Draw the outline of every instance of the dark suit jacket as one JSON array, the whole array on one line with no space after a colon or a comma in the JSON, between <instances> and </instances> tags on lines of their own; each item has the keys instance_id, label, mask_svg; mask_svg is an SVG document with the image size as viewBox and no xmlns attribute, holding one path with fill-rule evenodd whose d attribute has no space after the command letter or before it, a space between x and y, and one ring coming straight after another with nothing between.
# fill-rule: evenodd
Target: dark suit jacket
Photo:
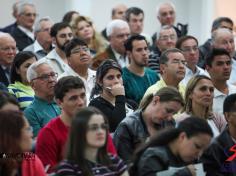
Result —
<instances>
[{"instance_id":1,"label":"dark suit jacket","mask_svg":"<svg viewBox=\"0 0 236 176\"><path fill-rule=\"evenodd\" d=\"M104 60L108 59L112 59L116 61L118 60L116 59L114 54L110 46L110 44L104 51L96 55L95 56L93 59L91 66L92 69L96 70Z\"/></svg>"},{"instance_id":2,"label":"dark suit jacket","mask_svg":"<svg viewBox=\"0 0 236 176\"><path fill-rule=\"evenodd\" d=\"M22 31L21 31L18 27L14 29L11 34L14 39L15 39L18 50L21 51L26 47L30 45L35 41L33 40Z\"/></svg>"},{"instance_id":3,"label":"dark suit jacket","mask_svg":"<svg viewBox=\"0 0 236 176\"><path fill-rule=\"evenodd\" d=\"M0 82L2 83L7 87L9 84L9 82L2 67L0 65Z\"/></svg>"},{"instance_id":4,"label":"dark suit jacket","mask_svg":"<svg viewBox=\"0 0 236 176\"><path fill-rule=\"evenodd\" d=\"M10 33L11 34L15 29L16 27L17 29L17 23L16 22L14 23L9 25L1 29L2 32Z\"/></svg>"}]
</instances>

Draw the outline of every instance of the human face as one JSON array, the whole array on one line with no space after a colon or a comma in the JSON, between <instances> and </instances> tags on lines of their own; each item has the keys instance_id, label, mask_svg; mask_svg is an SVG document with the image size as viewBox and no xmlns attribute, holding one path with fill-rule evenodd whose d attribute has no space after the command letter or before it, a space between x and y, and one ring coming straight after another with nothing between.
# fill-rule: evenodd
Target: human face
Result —
<instances>
[{"instance_id":1,"label":"human face","mask_svg":"<svg viewBox=\"0 0 236 176\"><path fill-rule=\"evenodd\" d=\"M33 29L33 26L35 22L35 20L37 16L35 7L30 5L25 5L24 8L24 12L18 15L17 19L19 23L19 24L28 29L31 30Z\"/></svg>"},{"instance_id":2,"label":"human face","mask_svg":"<svg viewBox=\"0 0 236 176\"><path fill-rule=\"evenodd\" d=\"M191 68L193 67L195 68L199 60L199 53L198 46L197 42L193 39L188 39L184 41L181 46L181 49L186 60L187 64L187 66Z\"/></svg>"},{"instance_id":3,"label":"human face","mask_svg":"<svg viewBox=\"0 0 236 176\"><path fill-rule=\"evenodd\" d=\"M218 35L221 35L217 37L213 45L214 48L222 48L228 51L229 52L231 57L235 56L234 55L235 49L234 37L232 33L227 32L223 32Z\"/></svg>"},{"instance_id":4,"label":"human face","mask_svg":"<svg viewBox=\"0 0 236 176\"><path fill-rule=\"evenodd\" d=\"M59 31L58 32L56 36L56 38L52 38L54 43L55 44L56 44L59 49L63 51L64 51L65 47L65 45L71 41L73 37L73 35L72 31L70 27L65 27L67 28L64 28Z\"/></svg>"},{"instance_id":5,"label":"human face","mask_svg":"<svg viewBox=\"0 0 236 176\"><path fill-rule=\"evenodd\" d=\"M223 21L222 23L221 21L220 28L226 28L230 30L231 31L233 31L233 25L230 23Z\"/></svg>"},{"instance_id":6,"label":"human face","mask_svg":"<svg viewBox=\"0 0 236 176\"><path fill-rule=\"evenodd\" d=\"M180 82L184 77L185 75L185 68L186 62L184 57L182 53L178 52L173 52L175 53L169 53L167 57L169 58L168 62L165 64L161 64L161 66L162 74L169 78L171 78L175 80Z\"/></svg>"},{"instance_id":7,"label":"human face","mask_svg":"<svg viewBox=\"0 0 236 176\"><path fill-rule=\"evenodd\" d=\"M10 103L8 103L3 106L2 106L1 110L6 110L19 111L20 110L18 106L9 102Z\"/></svg>"},{"instance_id":8,"label":"human face","mask_svg":"<svg viewBox=\"0 0 236 176\"><path fill-rule=\"evenodd\" d=\"M230 128L236 129L236 112L235 111L233 112L225 112L224 115L227 122Z\"/></svg>"},{"instance_id":9,"label":"human face","mask_svg":"<svg viewBox=\"0 0 236 176\"><path fill-rule=\"evenodd\" d=\"M25 124L22 130L21 129L21 134L20 145L21 149L23 152L27 152L31 150L32 148L32 144L33 140L32 139L33 135L32 130L32 126L31 128L27 120L24 117Z\"/></svg>"},{"instance_id":10,"label":"human face","mask_svg":"<svg viewBox=\"0 0 236 176\"><path fill-rule=\"evenodd\" d=\"M175 19L175 12L171 5L169 4L163 4L160 8L158 18L162 26L165 25L174 25Z\"/></svg>"},{"instance_id":11,"label":"human face","mask_svg":"<svg viewBox=\"0 0 236 176\"><path fill-rule=\"evenodd\" d=\"M87 131L86 135L87 145L88 148L93 148L98 149L104 146L106 141L107 132L108 128L108 125L105 123L104 118L102 115L95 114L93 115L92 115L88 123Z\"/></svg>"},{"instance_id":12,"label":"human face","mask_svg":"<svg viewBox=\"0 0 236 176\"><path fill-rule=\"evenodd\" d=\"M86 41L90 41L93 37L94 35L94 31L92 25L90 24L86 21L80 21L77 25L77 30L76 32L78 37L80 37L84 40Z\"/></svg>"},{"instance_id":13,"label":"human face","mask_svg":"<svg viewBox=\"0 0 236 176\"><path fill-rule=\"evenodd\" d=\"M175 48L175 45L177 40L177 36L175 30L172 28L168 29L163 29L160 33L159 39L156 41L157 46L162 52L166 50L166 49Z\"/></svg>"},{"instance_id":14,"label":"human face","mask_svg":"<svg viewBox=\"0 0 236 176\"><path fill-rule=\"evenodd\" d=\"M144 16L141 12L139 15L131 14L130 13L130 17L128 22L131 32L131 34L138 34L142 33L143 29L143 24Z\"/></svg>"},{"instance_id":15,"label":"human face","mask_svg":"<svg viewBox=\"0 0 236 176\"><path fill-rule=\"evenodd\" d=\"M16 47L16 43L14 39L10 36L3 36L5 37L1 37L0 42L0 64L4 66L8 66L7 67L11 66L12 63L16 54L17 49Z\"/></svg>"},{"instance_id":16,"label":"human face","mask_svg":"<svg viewBox=\"0 0 236 176\"><path fill-rule=\"evenodd\" d=\"M110 44L112 49L113 49L118 53L122 55L126 54L125 53L125 49L124 44L130 34L130 31L128 27L124 27L122 28L114 28L112 33L110 37L109 38Z\"/></svg>"},{"instance_id":17,"label":"human face","mask_svg":"<svg viewBox=\"0 0 236 176\"><path fill-rule=\"evenodd\" d=\"M36 34L36 38L39 43L44 47L46 45L52 46L51 45L52 43L52 39L50 35L50 31L53 24L51 21L43 21L40 23L41 27L40 32L39 30Z\"/></svg>"},{"instance_id":18,"label":"human face","mask_svg":"<svg viewBox=\"0 0 236 176\"><path fill-rule=\"evenodd\" d=\"M38 77L31 81L31 85L34 90L36 95L42 98L46 98L47 99L49 97L53 97L54 95L54 87L56 83L57 79L57 76L53 70L49 65L45 64L40 64L36 69L36 70ZM48 76L48 79L41 79L46 76Z\"/></svg>"},{"instance_id":19,"label":"human face","mask_svg":"<svg viewBox=\"0 0 236 176\"><path fill-rule=\"evenodd\" d=\"M231 62L231 58L230 58L226 55L217 55L219 56L215 56L211 66L208 66L207 64L206 68L210 75L212 79L212 80L225 81L229 79L231 72L232 67Z\"/></svg>"},{"instance_id":20,"label":"human face","mask_svg":"<svg viewBox=\"0 0 236 176\"><path fill-rule=\"evenodd\" d=\"M134 40L132 43L133 48L131 52L129 51L127 51L127 53L129 57L131 60L131 64L135 65L139 67L144 67L148 65L149 54L149 50L147 44L145 40Z\"/></svg>"},{"instance_id":21,"label":"human face","mask_svg":"<svg viewBox=\"0 0 236 176\"><path fill-rule=\"evenodd\" d=\"M160 102L160 98L157 96L155 96L152 101L151 103L152 107L150 111L152 115L151 117L151 121L155 124L160 124L164 121L169 121L173 119L173 115L175 114L181 109L182 105L178 102L176 101Z\"/></svg>"},{"instance_id":22,"label":"human face","mask_svg":"<svg viewBox=\"0 0 236 176\"><path fill-rule=\"evenodd\" d=\"M111 89L114 85L118 84L123 85L123 83L122 76L120 71L116 69L109 69L107 73L105 75L102 80L102 83L100 83L102 86L104 91L108 91L108 92L110 91L106 89L106 87L110 87Z\"/></svg>"},{"instance_id":23,"label":"human face","mask_svg":"<svg viewBox=\"0 0 236 176\"><path fill-rule=\"evenodd\" d=\"M22 82L22 83L27 84L28 84L28 81L26 77L26 74L29 66L35 62L36 62L36 58L34 57L31 58L22 63L19 68L16 68L16 72L20 75Z\"/></svg>"},{"instance_id":24,"label":"human face","mask_svg":"<svg viewBox=\"0 0 236 176\"><path fill-rule=\"evenodd\" d=\"M196 85L189 97L192 101L192 106L194 107L196 106L209 107L211 106L213 102L214 92L214 87L212 81L207 79L201 79Z\"/></svg>"},{"instance_id":25,"label":"human face","mask_svg":"<svg viewBox=\"0 0 236 176\"><path fill-rule=\"evenodd\" d=\"M78 46L80 45L77 46L71 50L71 54L68 58L68 63L72 69L76 70L81 67L86 66L87 68L90 64L92 60L92 57L91 57L89 48L86 46Z\"/></svg>"},{"instance_id":26,"label":"human face","mask_svg":"<svg viewBox=\"0 0 236 176\"><path fill-rule=\"evenodd\" d=\"M127 7L125 5L121 4L117 6L116 6L114 10L115 10L115 12L113 16L112 15L112 19L120 19L125 20L125 13L127 9Z\"/></svg>"},{"instance_id":27,"label":"human face","mask_svg":"<svg viewBox=\"0 0 236 176\"><path fill-rule=\"evenodd\" d=\"M57 101L63 112L61 113L65 113L69 118L72 118L77 110L78 110L86 106L86 95L85 90L84 88L80 88L78 89L70 89L64 96L62 101L58 100Z\"/></svg>"},{"instance_id":28,"label":"human face","mask_svg":"<svg viewBox=\"0 0 236 176\"><path fill-rule=\"evenodd\" d=\"M178 141L179 147L178 154L182 160L188 163L189 163L199 158L203 152L208 146L209 145L211 140L211 136L210 135L201 133L192 137L188 138L184 132L182 132L179 137L181 139Z\"/></svg>"}]
</instances>

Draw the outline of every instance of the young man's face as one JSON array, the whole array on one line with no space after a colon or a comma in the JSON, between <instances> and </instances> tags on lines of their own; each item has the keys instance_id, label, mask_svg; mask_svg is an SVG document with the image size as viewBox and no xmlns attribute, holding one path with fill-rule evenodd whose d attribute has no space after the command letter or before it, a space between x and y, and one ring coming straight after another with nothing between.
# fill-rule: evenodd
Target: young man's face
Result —
<instances>
[{"instance_id":1,"label":"young man's face","mask_svg":"<svg viewBox=\"0 0 236 176\"><path fill-rule=\"evenodd\" d=\"M128 22L131 32L131 34L138 34L142 33L143 29L143 25L144 15L141 13L137 15L131 13L130 15L129 22Z\"/></svg>"},{"instance_id":2,"label":"young man's face","mask_svg":"<svg viewBox=\"0 0 236 176\"><path fill-rule=\"evenodd\" d=\"M86 106L86 96L85 89L83 88L80 88L76 89L72 89L67 92L63 98L63 100L62 101L57 99L57 102L61 108L63 112L69 116L69 117L73 117L76 111Z\"/></svg>"},{"instance_id":3,"label":"young man's face","mask_svg":"<svg viewBox=\"0 0 236 176\"><path fill-rule=\"evenodd\" d=\"M212 66L208 66L207 64L206 68L210 75L212 79L212 80L227 81L229 79L231 72L232 67L231 62L231 58L229 56L225 55L217 55L219 56L215 56L213 61L211 65Z\"/></svg>"}]
</instances>

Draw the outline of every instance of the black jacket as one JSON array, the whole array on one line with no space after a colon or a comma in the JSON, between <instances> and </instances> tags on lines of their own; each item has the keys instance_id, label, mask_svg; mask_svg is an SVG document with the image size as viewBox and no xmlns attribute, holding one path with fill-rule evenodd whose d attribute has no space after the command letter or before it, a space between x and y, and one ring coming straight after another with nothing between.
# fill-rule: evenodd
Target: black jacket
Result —
<instances>
[{"instance_id":1,"label":"black jacket","mask_svg":"<svg viewBox=\"0 0 236 176\"><path fill-rule=\"evenodd\" d=\"M118 155L124 160L127 162L130 162L132 155L135 150L139 146L146 141L149 136L149 134L146 125L143 120L141 110L137 110L132 114L124 119L119 125L116 130L113 137L113 141L115 146L117 150Z\"/></svg>"},{"instance_id":2,"label":"black jacket","mask_svg":"<svg viewBox=\"0 0 236 176\"><path fill-rule=\"evenodd\" d=\"M160 147L153 147L147 148L141 156L137 165L137 172L136 176L156 176L157 172L163 171L162 173L163 175L174 176L192 176L192 175L187 167L183 167L187 165L181 158L175 156L171 151L168 146L162 146ZM177 168L176 169L170 168L171 167L169 166ZM133 176L135 175L130 175Z\"/></svg>"},{"instance_id":3,"label":"black jacket","mask_svg":"<svg viewBox=\"0 0 236 176\"><path fill-rule=\"evenodd\" d=\"M204 169L207 174L206 176L236 176L236 157L234 160L230 161L226 161L229 157L235 154L235 152L230 151L230 148L235 145L229 133L229 131L227 127L212 143L209 147L204 153L201 158L202 161L204 166ZM234 146L235 150L236 152L236 146L235 148Z\"/></svg>"}]
</instances>

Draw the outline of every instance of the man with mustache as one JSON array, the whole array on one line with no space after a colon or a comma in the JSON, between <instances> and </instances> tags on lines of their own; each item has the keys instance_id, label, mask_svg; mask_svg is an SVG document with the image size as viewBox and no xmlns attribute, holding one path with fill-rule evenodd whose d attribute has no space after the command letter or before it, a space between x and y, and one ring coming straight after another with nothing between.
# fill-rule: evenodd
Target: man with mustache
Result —
<instances>
[{"instance_id":1,"label":"man with mustache","mask_svg":"<svg viewBox=\"0 0 236 176\"><path fill-rule=\"evenodd\" d=\"M212 80L214 87L214 91L213 108L213 112L216 112L223 115L223 103L226 97L231 94L236 93L236 86L233 85L227 82L229 79L231 74L232 66L232 62L230 54L227 50L219 48L213 48L211 52L209 52L206 58L206 69L208 72Z\"/></svg>"},{"instance_id":2,"label":"man with mustache","mask_svg":"<svg viewBox=\"0 0 236 176\"><path fill-rule=\"evenodd\" d=\"M145 97L150 94L152 94L154 93L163 87L170 86L177 88L183 97L184 97L185 90L185 86L183 84L179 83L184 79L185 75L185 67L187 63L181 50L180 50L176 48L171 48L173 49L168 49L163 52L160 58L160 62L159 60L160 65L160 69L161 79L155 83L155 84L148 88L144 96Z\"/></svg>"},{"instance_id":3,"label":"man with mustache","mask_svg":"<svg viewBox=\"0 0 236 176\"><path fill-rule=\"evenodd\" d=\"M69 24L62 22L61 22L53 25L50 32L51 38L52 36L52 41L55 46L55 47L51 52L50 51L46 57L42 58L43 60L47 60L52 67L54 71L60 75L67 70L71 68L68 66L68 62L64 51L65 47L66 44L70 42L71 39L72 41L73 35L72 30Z\"/></svg>"},{"instance_id":4,"label":"man with mustache","mask_svg":"<svg viewBox=\"0 0 236 176\"><path fill-rule=\"evenodd\" d=\"M48 61L39 60L31 65L28 69L27 72L27 79L35 93L34 99L32 102L24 111L25 116L33 129L33 133L34 137L36 137L40 129L44 126L53 118L54 118L60 114L61 114L60 108L57 105L54 100L54 87L56 83L57 79L57 75L58 75L47 62Z\"/></svg>"}]
</instances>

